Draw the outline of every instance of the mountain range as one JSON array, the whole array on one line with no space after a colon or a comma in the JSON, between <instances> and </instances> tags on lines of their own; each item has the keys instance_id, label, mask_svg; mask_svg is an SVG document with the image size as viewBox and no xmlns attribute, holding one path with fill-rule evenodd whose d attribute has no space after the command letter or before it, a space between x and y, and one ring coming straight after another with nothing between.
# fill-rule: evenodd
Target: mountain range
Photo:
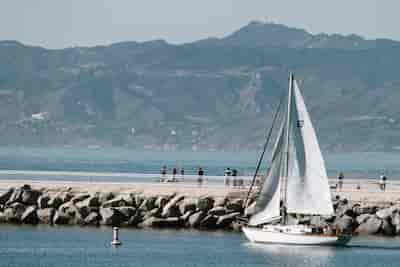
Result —
<instances>
[{"instance_id":1,"label":"mountain range","mask_svg":"<svg viewBox=\"0 0 400 267\"><path fill-rule=\"evenodd\" d=\"M142 42L122 42L106 46L78 47L54 50L24 45L16 41L0 41L0 145L81 146L124 146L136 149L173 150L224 150L235 151L260 149L280 98L287 90L289 72L294 72L302 90L323 150L339 152L356 151L394 151L400 148L399 132L400 128L400 42L386 39L369 40L357 35L321 34L311 34L304 30L273 23L252 22L224 38L210 38L186 44L173 45L161 40Z\"/></svg>"}]
</instances>

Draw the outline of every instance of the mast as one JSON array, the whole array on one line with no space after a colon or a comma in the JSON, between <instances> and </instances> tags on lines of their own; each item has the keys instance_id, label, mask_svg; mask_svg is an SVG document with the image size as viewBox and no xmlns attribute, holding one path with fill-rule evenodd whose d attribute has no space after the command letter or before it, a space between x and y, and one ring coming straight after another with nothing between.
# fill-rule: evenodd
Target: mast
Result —
<instances>
[{"instance_id":1,"label":"mast","mask_svg":"<svg viewBox=\"0 0 400 267\"><path fill-rule=\"evenodd\" d=\"M288 96L287 116L286 121L286 139L287 137L286 144L286 164L285 168L283 186L282 207L282 219L281 223L286 225L287 221L287 189L289 170L289 152L290 130L290 122L292 94L293 85L293 81L294 77L292 73L290 73L289 83Z\"/></svg>"}]
</instances>

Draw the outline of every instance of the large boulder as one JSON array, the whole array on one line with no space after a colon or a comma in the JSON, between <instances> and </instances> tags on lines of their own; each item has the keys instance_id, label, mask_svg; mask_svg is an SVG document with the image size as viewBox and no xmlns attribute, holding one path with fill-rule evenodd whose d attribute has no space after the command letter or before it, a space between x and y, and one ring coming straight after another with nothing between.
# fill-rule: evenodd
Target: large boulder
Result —
<instances>
[{"instance_id":1,"label":"large boulder","mask_svg":"<svg viewBox=\"0 0 400 267\"><path fill-rule=\"evenodd\" d=\"M234 200L229 200L227 204L226 203L226 208L233 211L242 213L243 211L243 200L241 199L232 199Z\"/></svg>"},{"instance_id":2,"label":"large boulder","mask_svg":"<svg viewBox=\"0 0 400 267\"><path fill-rule=\"evenodd\" d=\"M381 226L382 233L387 236L394 236L396 233L396 227L391 224L390 220L384 219Z\"/></svg>"},{"instance_id":3,"label":"large boulder","mask_svg":"<svg viewBox=\"0 0 400 267\"><path fill-rule=\"evenodd\" d=\"M224 206L228 203L228 199L225 197L216 197L218 198L214 198L214 207L226 207Z\"/></svg>"},{"instance_id":4,"label":"large boulder","mask_svg":"<svg viewBox=\"0 0 400 267\"><path fill-rule=\"evenodd\" d=\"M51 207L49 206L50 196L48 195L42 195L38 198L37 203L37 205L39 209L43 209Z\"/></svg>"},{"instance_id":5,"label":"large boulder","mask_svg":"<svg viewBox=\"0 0 400 267\"><path fill-rule=\"evenodd\" d=\"M4 192L0 194L0 204L2 205L6 204L15 190L15 188L11 187L13 188L10 188Z\"/></svg>"},{"instance_id":6,"label":"large boulder","mask_svg":"<svg viewBox=\"0 0 400 267\"><path fill-rule=\"evenodd\" d=\"M210 215L221 216L225 214L226 214L226 209L223 207L221 206L217 206L213 208L208 211L209 216Z\"/></svg>"},{"instance_id":7,"label":"large boulder","mask_svg":"<svg viewBox=\"0 0 400 267\"><path fill-rule=\"evenodd\" d=\"M31 188L27 186L22 186L24 187L17 188L14 190L13 191L11 195L8 200L7 199L6 205L11 205L13 203L17 202L21 202L22 198L22 194L24 190L27 190Z\"/></svg>"},{"instance_id":8,"label":"large boulder","mask_svg":"<svg viewBox=\"0 0 400 267\"><path fill-rule=\"evenodd\" d=\"M49 224L51 224L52 223L55 211L55 209L53 208L44 208L46 209L41 209L37 210L37 216L39 220L40 223Z\"/></svg>"},{"instance_id":9,"label":"large boulder","mask_svg":"<svg viewBox=\"0 0 400 267\"><path fill-rule=\"evenodd\" d=\"M365 223L369 218L373 216L374 215L368 214L362 214L356 217L356 221L358 225Z\"/></svg>"},{"instance_id":10,"label":"large boulder","mask_svg":"<svg viewBox=\"0 0 400 267\"><path fill-rule=\"evenodd\" d=\"M37 201L41 194L41 192L37 190L31 189L27 190L23 190L22 193L21 198L21 202L27 205L36 205L37 203Z\"/></svg>"},{"instance_id":11,"label":"large boulder","mask_svg":"<svg viewBox=\"0 0 400 267\"><path fill-rule=\"evenodd\" d=\"M375 214L378 209L378 207L376 206L374 206L363 204L359 205L355 205L353 208L353 211L356 217L357 216L364 214Z\"/></svg>"},{"instance_id":12,"label":"large boulder","mask_svg":"<svg viewBox=\"0 0 400 267\"><path fill-rule=\"evenodd\" d=\"M197 209L201 211L205 211L206 212L213 208L214 201L213 198L209 197L205 197L203 198L199 198L197 202Z\"/></svg>"},{"instance_id":13,"label":"large boulder","mask_svg":"<svg viewBox=\"0 0 400 267\"><path fill-rule=\"evenodd\" d=\"M29 206L24 212L21 217L21 222L25 224L37 224L39 221L39 219L37 215L37 210L36 206Z\"/></svg>"},{"instance_id":14,"label":"large boulder","mask_svg":"<svg viewBox=\"0 0 400 267\"><path fill-rule=\"evenodd\" d=\"M47 206L57 209L63 204L70 201L73 197L73 195L69 192L60 192L55 195L51 196L49 201Z\"/></svg>"},{"instance_id":15,"label":"large boulder","mask_svg":"<svg viewBox=\"0 0 400 267\"><path fill-rule=\"evenodd\" d=\"M102 219L100 223L103 225L107 225L116 226L120 225L123 221L124 219L124 215L120 213L117 209L113 208L100 208L100 214Z\"/></svg>"},{"instance_id":16,"label":"large boulder","mask_svg":"<svg viewBox=\"0 0 400 267\"><path fill-rule=\"evenodd\" d=\"M191 198L185 198L179 205L179 209L182 215L188 212L189 211L195 211L197 207L196 200Z\"/></svg>"},{"instance_id":17,"label":"large boulder","mask_svg":"<svg viewBox=\"0 0 400 267\"><path fill-rule=\"evenodd\" d=\"M197 228L199 227L202 220L206 215L206 212L202 211L199 211L193 214L189 217L189 226L193 228Z\"/></svg>"},{"instance_id":18,"label":"large boulder","mask_svg":"<svg viewBox=\"0 0 400 267\"><path fill-rule=\"evenodd\" d=\"M185 196L181 195L176 195L168 201L168 202L163 208L161 215L163 217L177 217L181 216L181 213L178 205L176 204L179 202L183 200Z\"/></svg>"},{"instance_id":19,"label":"large boulder","mask_svg":"<svg viewBox=\"0 0 400 267\"><path fill-rule=\"evenodd\" d=\"M60 210L57 210L53 218L53 224L58 225L64 225L69 224L72 219L72 217L68 214L67 213Z\"/></svg>"},{"instance_id":20,"label":"large boulder","mask_svg":"<svg viewBox=\"0 0 400 267\"><path fill-rule=\"evenodd\" d=\"M375 216L371 216L370 218L363 223L359 225L355 231L356 233L361 234L365 234L370 235L378 233L382 225L382 219L379 218Z\"/></svg>"},{"instance_id":21,"label":"large boulder","mask_svg":"<svg viewBox=\"0 0 400 267\"><path fill-rule=\"evenodd\" d=\"M152 217L157 217L157 218L161 217L161 209L160 209L156 207L156 208L153 209L149 211L144 213L143 220L147 220L145 219Z\"/></svg>"},{"instance_id":22,"label":"large boulder","mask_svg":"<svg viewBox=\"0 0 400 267\"><path fill-rule=\"evenodd\" d=\"M63 201L61 197L57 195L53 195L55 196L51 196L49 201L48 202L48 207L55 208L53 209L58 209L63 203Z\"/></svg>"},{"instance_id":23,"label":"large boulder","mask_svg":"<svg viewBox=\"0 0 400 267\"><path fill-rule=\"evenodd\" d=\"M190 216L195 212L190 210L186 212L186 213L181 216L180 215L180 220L181 220L183 225L188 226L188 223Z\"/></svg>"},{"instance_id":24,"label":"large boulder","mask_svg":"<svg viewBox=\"0 0 400 267\"><path fill-rule=\"evenodd\" d=\"M218 217L213 215L208 215L202 219L200 223L200 227L202 228L213 229L217 228L216 224L218 220Z\"/></svg>"},{"instance_id":25,"label":"large boulder","mask_svg":"<svg viewBox=\"0 0 400 267\"><path fill-rule=\"evenodd\" d=\"M393 213L391 217L391 221L394 226L398 226L396 225L400 226L400 213L396 212L394 213Z\"/></svg>"},{"instance_id":26,"label":"large boulder","mask_svg":"<svg viewBox=\"0 0 400 267\"><path fill-rule=\"evenodd\" d=\"M4 210L4 214L7 222L14 223L21 223L21 218L26 208L23 204L16 202L11 204Z\"/></svg>"},{"instance_id":27,"label":"large boulder","mask_svg":"<svg viewBox=\"0 0 400 267\"><path fill-rule=\"evenodd\" d=\"M335 228L343 232L352 232L354 224L354 221L352 217L345 215L336 218L333 224Z\"/></svg>"},{"instance_id":28,"label":"large boulder","mask_svg":"<svg viewBox=\"0 0 400 267\"><path fill-rule=\"evenodd\" d=\"M85 217L84 221L84 225L96 225L96 227L99 223L100 219L100 215L96 212L92 212L90 213Z\"/></svg>"},{"instance_id":29,"label":"large boulder","mask_svg":"<svg viewBox=\"0 0 400 267\"><path fill-rule=\"evenodd\" d=\"M136 194L135 197L135 205L136 207L140 207L145 199L145 197L144 196L140 194Z\"/></svg>"},{"instance_id":30,"label":"large boulder","mask_svg":"<svg viewBox=\"0 0 400 267\"><path fill-rule=\"evenodd\" d=\"M86 211L82 213L82 210L78 209L74 204L72 201L69 201L60 206L58 210L60 214L61 217L64 217L64 215L68 215L70 219L69 220L68 224L83 224L84 222L83 218L89 214L89 211Z\"/></svg>"},{"instance_id":31,"label":"large boulder","mask_svg":"<svg viewBox=\"0 0 400 267\"><path fill-rule=\"evenodd\" d=\"M154 197L150 196L152 197L148 197L143 200L140 206L140 209L147 211L153 210L153 209L157 208L156 204L155 203L157 199L158 198Z\"/></svg>"},{"instance_id":32,"label":"large boulder","mask_svg":"<svg viewBox=\"0 0 400 267\"><path fill-rule=\"evenodd\" d=\"M390 217L396 212L398 211L398 206L392 206L390 207L378 210L376 213L376 216L381 219L386 219Z\"/></svg>"},{"instance_id":33,"label":"large boulder","mask_svg":"<svg viewBox=\"0 0 400 267\"><path fill-rule=\"evenodd\" d=\"M137 207L136 202L136 198L134 194L132 193L127 194L123 195L123 199L126 201L127 205L127 206L136 207Z\"/></svg>"},{"instance_id":34,"label":"large boulder","mask_svg":"<svg viewBox=\"0 0 400 267\"><path fill-rule=\"evenodd\" d=\"M87 198L82 201L75 203L76 208L77 208L83 217L86 217L89 213L98 211L98 207L100 203L99 204L98 196L94 196Z\"/></svg>"},{"instance_id":35,"label":"large boulder","mask_svg":"<svg viewBox=\"0 0 400 267\"><path fill-rule=\"evenodd\" d=\"M240 212L232 212L234 213L227 214L219 217L216 223L216 226L219 228L225 228L231 225L232 222L239 216L240 216Z\"/></svg>"},{"instance_id":36,"label":"large boulder","mask_svg":"<svg viewBox=\"0 0 400 267\"><path fill-rule=\"evenodd\" d=\"M118 207L114 209L118 210L123 216L122 221L128 221L132 216L136 214L136 208L130 206L126 206L124 207Z\"/></svg>"},{"instance_id":37,"label":"large boulder","mask_svg":"<svg viewBox=\"0 0 400 267\"><path fill-rule=\"evenodd\" d=\"M90 197L90 195L85 193L83 194L81 194L77 195L71 199L71 202L75 204L79 202L83 201L88 198Z\"/></svg>"},{"instance_id":38,"label":"large boulder","mask_svg":"<svg viewBox=\"0 0 400 267\"><path fill-rule=\"evenodd\" d=\"M168 202L170 198L171 197L163 196L158 196L155 202L156 207L161 208L159 209L163 209L164 207Z\"/></svg>"},{"instance_id":39,"label":"large boulder","mask_svg":"<svg viewBox=\"0 0 400 267\"><path fill-rule=\"evenodd\" d=\"M135 227L142 222L143 222L144 218L144 216L141 210L137 210L137 212L128 220L127 225L129 226L133 226Z\"/></svg>"},{"instance_id":40,"label":"large boulder","mask_svg":"<svg viewBox=\"0 0 400 267\"><path fill-rule=\"evenodd\" d=\"M128 204L126 200L121 196L118 196L114 198L103 203L102 206L104 208L118 207L127 206Z\"/></svg>"},{"instance_id":41,"label":"large boulder","mask_svg":"<svg viewBox=\"0 0 400 267\"><path fill-rule=\"evenodd\" d=\"M353 217L355 216L352 205L348 203L347 204L339 205L339 206L336 210L336 215L340 217L344 215L348 216Z\"/></svg>"},{"instance_id":42,"label":"large boulder","mask_svg":"<svg viewBox=\"0 0 400 267\"><path fill-rule=\"evenodd\" d=\"M128 203L122 196L118 196L105 202L102 205L103 208L111 208L120 207L124 207L128 205Z\"/></svg>"},{"instance_id":43,"label":"large boulder","mask_svg":"<svg viewBox=\"0 0 400 267\"><path fill-rule=\"evenodd\" d=\"M0 212L0 223L6 223L7 221L6 217L4 213L5 212Z\"/></svg>"},{"instance_id":44,"label":"large boulder","mask_svg":"<svg viewBox=\"0 0 400 267\"><path fill-rule=\"evenodd\" d=\"M97 192L95 195L98 197L99 205L101 205L106 202L114 198L115 197L114 193L110 192Z\"/></svg>"}]
</instances>

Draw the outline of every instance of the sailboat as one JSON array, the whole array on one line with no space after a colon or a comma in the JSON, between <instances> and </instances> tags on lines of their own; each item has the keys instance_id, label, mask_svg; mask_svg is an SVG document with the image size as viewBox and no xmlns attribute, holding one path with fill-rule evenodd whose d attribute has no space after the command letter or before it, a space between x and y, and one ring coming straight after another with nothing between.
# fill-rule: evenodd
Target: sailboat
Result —
<instances>
[{"instance_id":1,"label":"sailboat","mask_svg":"<svg viewBox=\"0 0 400 267\"><path fill-rule=\"evenodd\" d=\"M299 224L297 219L306 216L332 216L334 212L327 175L323 158L314 129L298 85L293 74L290 74L287 104L274 146L270 168L263 183L255 204L255 213L250 218L246 226L242 227L243 232L250 241L260 243L273 243L295 245L344 245L351 240L351 235L347 233L342 233L335 229L326 227L324 228L312 225Z\"/></svg>"}]
</instances>

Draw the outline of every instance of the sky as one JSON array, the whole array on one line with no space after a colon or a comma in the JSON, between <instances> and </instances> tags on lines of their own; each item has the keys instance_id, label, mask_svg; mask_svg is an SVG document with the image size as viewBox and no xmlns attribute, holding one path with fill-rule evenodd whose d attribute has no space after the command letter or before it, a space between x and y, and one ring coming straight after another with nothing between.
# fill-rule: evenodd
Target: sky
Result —
<instances>
[{"instance_id":1,"label":"sky","mask_svg":"<svg viewBox=\"0 0 400 267\"><path fill-rule=\"evenodd\" d=\"M269 21L299 28L303 28L312 33L324 33L358 34L370 39L385 38L400 40L400 32L398 14L400 7L400 0L306 0L300 1L286 0L157 0L1 0L0 15L0 40L16 40L25 44L42 46L48 48L61 48L75 46L83 46L104 45L122 41L144 41L156 39L164 39L171 43L184 43L211 37L222 37L227 35L254 20Z\"/></svg>"}]
</instances>

